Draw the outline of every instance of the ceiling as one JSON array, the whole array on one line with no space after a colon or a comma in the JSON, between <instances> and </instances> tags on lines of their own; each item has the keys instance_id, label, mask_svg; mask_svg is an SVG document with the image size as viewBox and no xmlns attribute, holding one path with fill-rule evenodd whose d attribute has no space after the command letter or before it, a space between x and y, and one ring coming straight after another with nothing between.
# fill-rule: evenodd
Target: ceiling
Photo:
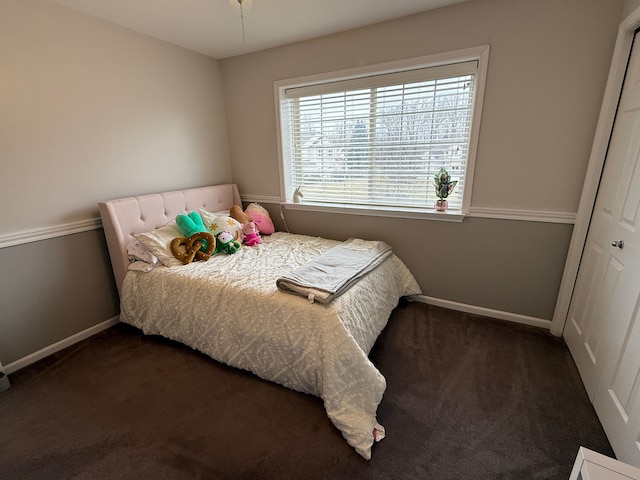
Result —
<instances>
[{"instance_id":1,"label":"ceiling","mask_svg":"<svg viewBox=\"0 0 640 480\"><path fill-rule=\"evenodd\" d=\"M199 0L50 0L54 2L191 50L220 59L318 37L401 17L470 0L242 0L244 7L244 36L237 0Z\"/></svg>"}]
</instances>

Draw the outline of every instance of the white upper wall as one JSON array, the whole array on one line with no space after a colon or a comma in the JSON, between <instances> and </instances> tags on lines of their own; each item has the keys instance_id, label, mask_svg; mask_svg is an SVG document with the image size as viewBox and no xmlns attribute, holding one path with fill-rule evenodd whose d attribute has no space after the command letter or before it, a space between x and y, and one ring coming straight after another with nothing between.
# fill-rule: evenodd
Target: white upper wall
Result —
<instances>
[{"instance_id":1,"label":"white upper wall","mask_svg":"<svg viewBox=\"0 0 640 480\"><path fill-rule=\"evenodd\" d=\"M279 196L279 182L272 81L491 43L491 55L472 206L575 212L578 202L619 18L640 4L640 0L478 0L353 31L223 61L224 96L219 62L66 8L40 0L3 0L0 4L0 158L0 199L12 207L0 211L0 236L82 220L97 215L96 202L105 198L235 180L245 195ZM231 165L227 140L228 127L233 161Z\"/></svg>"},{"instance_id":2,"label":"white upper wall","mask_svg":"<svg viewBox=\"0 0 640 480\"><path fill-rule=\"evenodd\" d=\"M273 83L277 80L334 71L488 44L491 48L471 207L502 208L536 211L576 213L624 0L476 0L401 19L301 43L222 60L222 67L234 180L244 195L276 196L280 194Z\"/></svg>"},{"instance_id":3,"label":"white upper wall","mask_svg":"<svg viewBox=\"0 0 640 480\"><path fill-rule=\"evenodd\" d=\"M232 181L220 67L218 61L52 3L38 0L1 0L0 9L0 201L5 207L0 210L0 236L97 217L97 201L121 196Z\"/></svg>"}]
</instances>

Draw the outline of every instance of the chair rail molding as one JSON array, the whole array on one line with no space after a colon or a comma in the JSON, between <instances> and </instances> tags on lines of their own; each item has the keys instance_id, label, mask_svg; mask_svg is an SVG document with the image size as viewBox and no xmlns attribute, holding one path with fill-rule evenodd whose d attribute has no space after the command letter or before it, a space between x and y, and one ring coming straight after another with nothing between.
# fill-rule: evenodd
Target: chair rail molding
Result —
<instances>
[{"instance_id":1,"label":"chair rail molding","mask_svg":"<svg viewBox=\"0 0 640 480\"><path fill-rule=\"evenodd\" d=\"M576 214L572 212L518 209L502 207L497 207L471 206L468 217L483 218L539 222L551 223L574 224L576 221ZM282 204L280 197L274 196L264 196L248 194L242 194L241 198L244 203L254 202L268 204ZM366 215L367 210L343 212L330 209L326 211L331 211L341 213L352 213ZM302 203L300 208L305 209ZM295 203L290 205L295 208ZM316 208L321 212L322 208Z\"/></svg>"},{"instance_id":2,"label":"chair rail molding","mask_svg":"<svg viewBox=\"0 0 640 480\"><path fill-rule=\"evenodd\" d=\"M94 230L103 227L100 218L91 218L93 219L84 220L53 226L0 235L0 248L5 248L58 237Z\"/></svg>"}]
</instances>

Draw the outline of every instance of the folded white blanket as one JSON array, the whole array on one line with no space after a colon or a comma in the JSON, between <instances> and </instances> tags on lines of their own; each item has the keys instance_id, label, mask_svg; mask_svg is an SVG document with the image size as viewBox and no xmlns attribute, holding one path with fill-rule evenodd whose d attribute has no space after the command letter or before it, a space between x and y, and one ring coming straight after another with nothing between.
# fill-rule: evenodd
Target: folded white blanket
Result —
<instances>
[{"instance_id":1,"label":"folded white blanket","mask_svg":"<svg viewBox=\"0 0 640 480\"><path fill-rule=\"evenodd\" d=\"M275 285L282 291L307 297L311 303L316 302L327 304L350 288L357 280L378 266L393 253L389 245L381 241L368 241L352 238L336 246L299 268L278 278Z\"/></svg>"}]
</instances>

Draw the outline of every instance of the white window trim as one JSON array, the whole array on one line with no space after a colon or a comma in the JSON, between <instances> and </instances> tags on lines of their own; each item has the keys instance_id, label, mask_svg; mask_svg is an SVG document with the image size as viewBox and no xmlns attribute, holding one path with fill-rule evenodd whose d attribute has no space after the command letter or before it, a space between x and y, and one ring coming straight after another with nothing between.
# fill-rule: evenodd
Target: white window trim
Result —
<instances>
[{"instance_id":1,"label":"white window trim","mask_svg":"<svg viewBox=\"0 0 640 480\"><path fill-rule=\"evenodd\" d=\"M379 216L392 216L402 218L419 218L460 222L465 217L469 215L471 201L477 151L488 65L490 45L474 47L379 64L282 80L274 82L274 96L276 124L281 203L291 209L335 212ZM422 67L433 67L466 61L478 61L478 67L476 77L476 92L465 178L465 189L460 211L450 212L413 212L408 209L382 209L368 206L356 207L352 205L345 206L302 203L298 204L287 201L287 193L285 189L284 155L282 133L280 99L284 95L284 90L332 80L346 80L372 74L390 73Z\"/></svg>"},{"instance_id":2,"label":"white window trim","mask_svg":"<svg viewBox=\"0 0 640 480\"><path fill-rule=\"evenodd\" d=\"M348 205L324 204L315 202L311 203L302 203L280 202L286 209L293 210L299 210L319 212L349 214L367 216L401 218L431 220L438 220L452 222L462 222L466 215L463 214L458 211L446 211L442 212L430 211L426 211L421 209L411 210L407 208L397 208L387 207L383 208L364 205Z\"/></svg>"}]
</instances>

